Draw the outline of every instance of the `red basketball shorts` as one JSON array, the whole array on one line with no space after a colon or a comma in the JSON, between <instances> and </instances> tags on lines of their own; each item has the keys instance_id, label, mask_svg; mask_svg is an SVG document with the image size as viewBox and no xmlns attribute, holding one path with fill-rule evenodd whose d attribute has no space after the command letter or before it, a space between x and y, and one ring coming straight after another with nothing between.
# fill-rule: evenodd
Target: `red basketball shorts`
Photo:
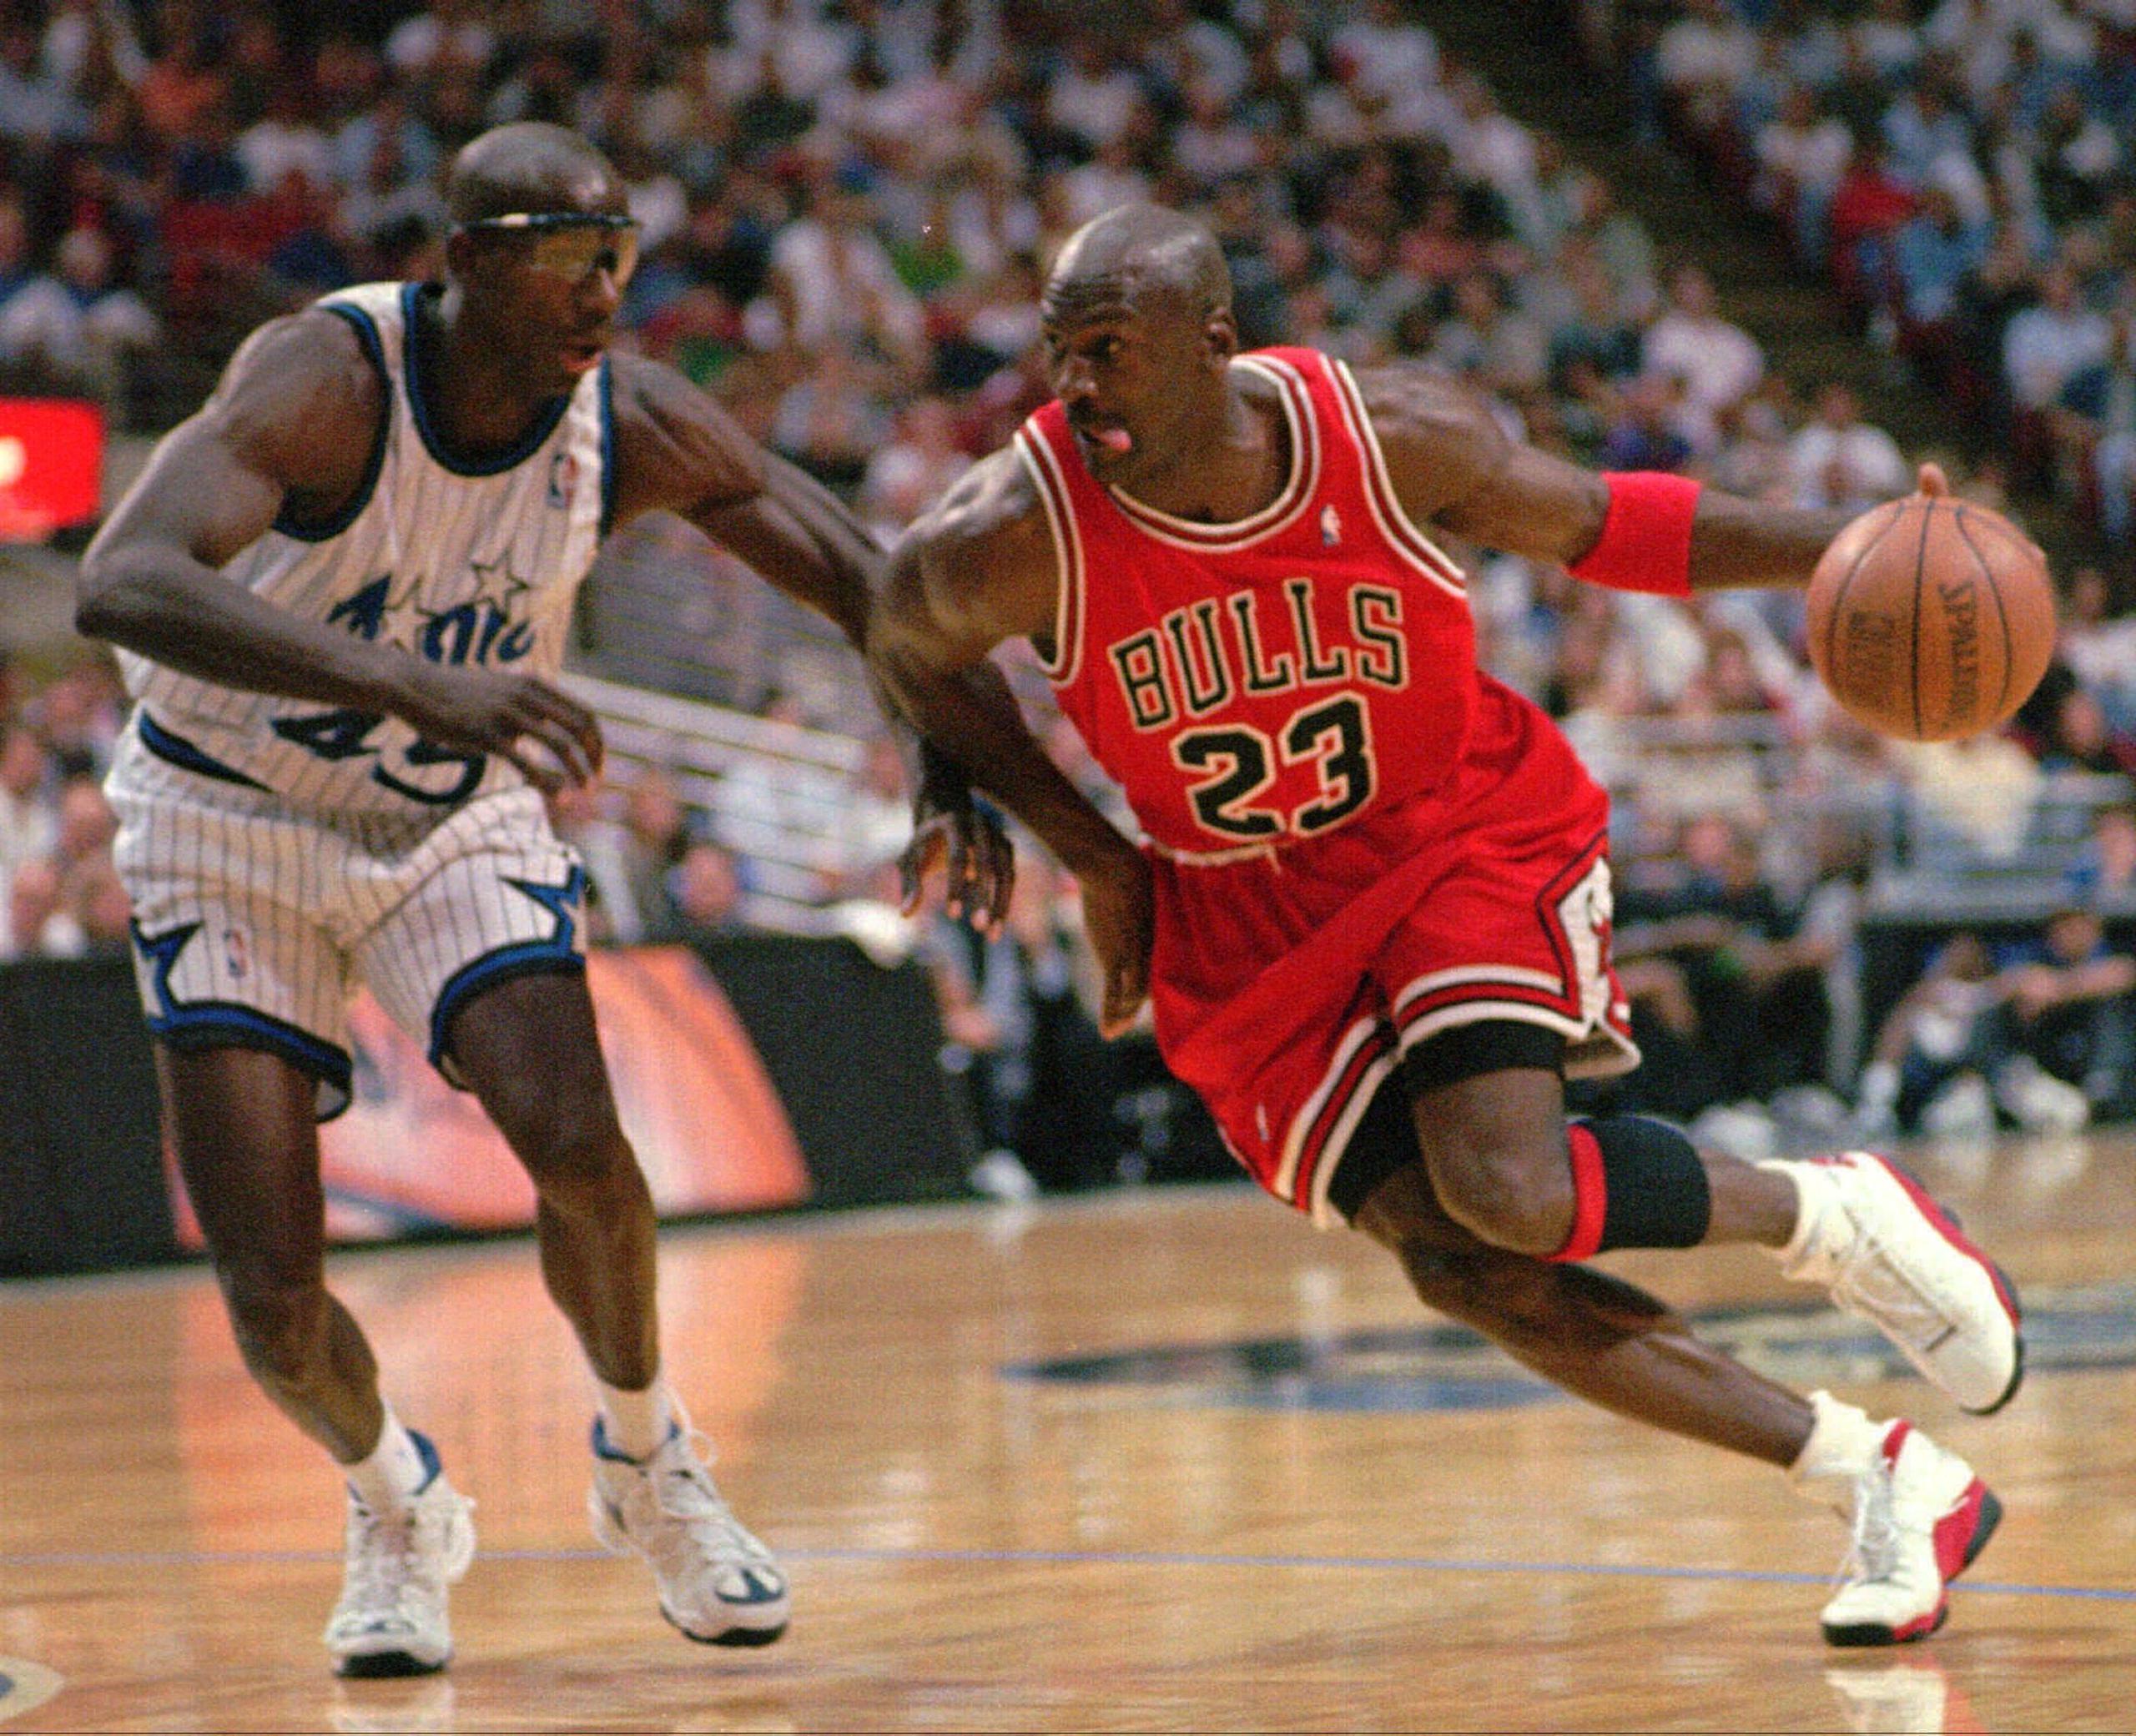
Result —
<instances>
[{"instance_id":1,"label":"red basketball shorts","mask_svg":"<svg viewBox=\"0 0 2136 1736\"><path fill-rule=\"evenodd\" d=\"M1504 1019L1543 1025L1565 1038L1569 1077L1607 1077L1637 1065L1625 1003L1610 964L1610 883L1606 853L1607 799L1548 720L1527 709L1496 718L1489 748L1471 750L1447 786L1419 800L1367 816L1334 833L1218 866L1191 865L1151 851L1157 909L1151 991L1158 1041L1169 1066L1206 1101L1234 1154L1265 1190L1325 1224L1339 1221L1327 1193L1344 1149L1376 1091L1408 1049L1455 1024Z\"/></svg>"}]
</instances>

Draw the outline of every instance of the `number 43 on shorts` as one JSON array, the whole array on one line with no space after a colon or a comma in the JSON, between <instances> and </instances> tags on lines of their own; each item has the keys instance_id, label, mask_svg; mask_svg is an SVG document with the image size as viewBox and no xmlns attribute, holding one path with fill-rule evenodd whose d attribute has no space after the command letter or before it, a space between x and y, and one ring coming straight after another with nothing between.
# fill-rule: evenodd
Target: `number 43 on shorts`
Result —
<instances>
[{"instance_id":1,"label":"number 43 on shorts","mask_svg":"<svg viewBox=\"0 0 2136 1736\"><path fill-rule=\"evenodd\" d=\"M1343 693L1298 709L1275 737L1250 725L1235 724L1185 732L1172 742L1173 759L1182 769L1208 773L1187 793L1201 823L1218 835L1241 839L1266 839L1286 833L1307 837L1336 825L1368 803L1374 790L1376 770L1364 702L1356 693ZM1276 780L1280 767L1308 762L1317 764L1321 793L1287 817L1278 809L1252 805Z\"/></svg>"}]
</instances>

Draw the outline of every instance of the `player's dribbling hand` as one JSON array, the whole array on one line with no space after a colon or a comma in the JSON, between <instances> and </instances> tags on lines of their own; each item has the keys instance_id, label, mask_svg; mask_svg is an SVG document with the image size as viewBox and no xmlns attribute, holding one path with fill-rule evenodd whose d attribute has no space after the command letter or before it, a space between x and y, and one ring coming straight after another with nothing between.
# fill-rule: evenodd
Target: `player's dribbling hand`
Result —
<instances>
[{"instance_id":1,"label":"player's dribbling hand","mask_svg":"<svg viewBox=\"0 0 2136 1736\"><path fill-rule=\"evenodd\" d=\"M411 657L390 708L432 744L445 749L496 754L516 766L542 793L552 793L566 785L591 783L599 774L605 750L597 717L582 704L540 677L473 667L437 665Z\"/></svg>"},{"instance_id":2,"label":"player's dribbling hand","mask_svg":"<svg viewBox=\"0 0 2136 1736\"><path fill-rule=\"evenodd\" d=\"M1099 869L1083 868L1079 873L1086 930L1100 965L1103 987L1100 1024L1101 1034L1111 1039L1131 1029L1147 996L1154 933L1154 904L1148 864L1139 851L1123 842L1121 848Z\"/></svg>"},{"instance_id":3,"label":"player's dribbling hand","mask_svg":"<svg viewBox=\"0 0 2136 1736\"><path fill-rule=\"evenodd\" d=\"M956 767L923 745L924 776L914 798L913 836L899 858L903 914L914 916L923 903L928 878L938 867L945 870L945 912L990 937L999 933L1010 904L1015 878L1015 853L997 810L975 796Z\"/></svg>"}]
</instances>

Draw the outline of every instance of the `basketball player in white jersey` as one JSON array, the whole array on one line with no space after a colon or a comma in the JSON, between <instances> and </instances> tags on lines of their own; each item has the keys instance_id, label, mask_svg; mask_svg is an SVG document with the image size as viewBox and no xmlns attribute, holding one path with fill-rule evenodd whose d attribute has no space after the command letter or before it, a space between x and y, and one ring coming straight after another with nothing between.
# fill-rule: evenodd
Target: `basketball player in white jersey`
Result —
<instances>
[{"instance_id":1,"label":"basketball player in white jersey","mask_svg":"<svg viewBox=\"0 0 2136 1736\"><path fill-rule=\"evenodd\" d=\"M607 350L637 247L620 181L598 152L563 129L522 123L475 139L452 166L445 282L359 287L263 327L239 350L206 407L164 439L83 560L78 624L116 643L136 708L108 779L168 1128L249 1368L279 1406L339 1462L349 1487L346 1582L325 1639L343 1675L419 1674L449 1660L446 1588L471 1559L471 1504L449 1485L433 1445L394 1416L360 1330L325 1288L316 1122L347 1103L350 1069L344 996L359 979L492 1118L536 1184L539 1253L547 1289L576 1330L598 1386L590 1512L602 1541L647 1557L666 1617L693 1640L767 1643L788 1623L787 1577L718 1497L660 1361L655 1305L655 1218L646 1184L619 1127L583 977L582 869L546 823L542 791L597 774L602 748L595 718L556 684L575 591L609 527L655 508L679 512L860 640L879 559L864 531L824 490L753 445L710 400L670 370ZM1008 847L950 777L924 783L918 818L966 903L985 918L1005 894Z\"/></svg>"}]
</instances>

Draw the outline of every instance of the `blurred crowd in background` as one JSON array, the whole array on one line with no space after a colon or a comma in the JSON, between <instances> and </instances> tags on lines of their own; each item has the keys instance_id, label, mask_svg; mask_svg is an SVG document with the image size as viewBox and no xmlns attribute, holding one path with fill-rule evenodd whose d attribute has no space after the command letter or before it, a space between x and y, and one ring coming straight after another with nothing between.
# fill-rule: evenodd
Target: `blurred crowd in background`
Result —
<instances>
[{"instance_id":1,"label":"blurred crowd in background","mask_svg":"<svg viewBox=\"0 0 2136 1736\"><path fill-rule=\"evenodd\" d=\"M1750 496L1851 511L1907 491L1917 459L1940 458L1964 495L2020 515L2033 501L2073 516L2062 653L2013 729L1965 743L1919 747L1878 737L1836 712L1807 669L1796 595L1741 593L1686 604L1579 587L1559 571L1463 547L1486 665L1548 707L1617 798L1618 948L1650 1063L1619 1094L1753 1151L1794 1137L2014 1125L2046 1130L2128 1111L2136 800L2136 0L1579 0L1589 53L1625 82L1643 148L1697 152L1720 187L1756 203L1841 294L1866 338L1952 406L1945 450L1905 454L1842 382L1790 375L1721 304L1708 272L1630 214L1605 176L1511 116L1398 0L1141 0L1084 9L1023 0L452 0L325 8L241 0L27 0L0 21L0 390L93 395L122 426L154 432L194 407L234 342L259 319L353 281L435 272L446 223L438 176L460 144L496 122L539 118L584 131L619 165L646 247L623 313L627 340L714 391L751 433L824 479L888 537L1045 398L1035 298L1054 248L1082 221L1124 200L1151 198L1198 214L1224 245L1245 342L1312 344L1362 365L1415 360L1467 378L1520 437L1589 465L1682 470ZM1091 1185L1166 1139L1161 1074L1096 1042L1071 882L1029 852L1015 917L1000 939L855 921L929 960L982 1141L1051 1185ZM798 726L867 735L873 702L835 641L672 520L631 526L603 558L582 626L596 667ZM124 930L90 782L121 713L98 662L10 695L0 814L14 954L118 943ZM759 915L752 826L793 790L738 769L719 798L692 808L657 766L558 811L587 854L608 938L717 938ZM1890 1007L1864 999L1859 938L1880 877L2023 894L1976 929L1923 939L1920 981ZM812 890L824 909L885 913L905 803L894 756L870 751L843 789L847 843ZM1113 799L1026 662L1010 670L1058 755L1103 802Z\"/></svg>"}]
</instances>

